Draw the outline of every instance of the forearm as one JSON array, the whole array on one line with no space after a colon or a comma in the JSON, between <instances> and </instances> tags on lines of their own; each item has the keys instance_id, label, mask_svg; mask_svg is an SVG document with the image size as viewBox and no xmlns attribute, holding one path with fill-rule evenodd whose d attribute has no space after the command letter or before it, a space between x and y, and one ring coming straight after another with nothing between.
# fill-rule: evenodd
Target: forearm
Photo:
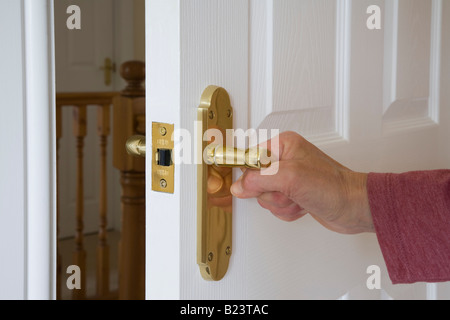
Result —
<instances>
[{"instance_id":1,"label":"forearm","mask_svg":"<svg viewBox=\"0 0 450 320\"><path fill-rule=\"evenodd\" d=\"M393 283L409 283L421 281L431 282L450 281L450 170L412 172L401 174L387 174L373 173L369 174L367 184L368 196L377 237Z\"/></svg>"}]
</instances>

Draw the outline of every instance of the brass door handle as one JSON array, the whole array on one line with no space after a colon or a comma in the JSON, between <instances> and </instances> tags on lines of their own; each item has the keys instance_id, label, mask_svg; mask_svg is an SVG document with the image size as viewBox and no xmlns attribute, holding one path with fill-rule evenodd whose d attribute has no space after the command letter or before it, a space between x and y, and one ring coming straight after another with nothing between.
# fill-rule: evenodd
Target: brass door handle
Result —
<instances>
[{"instance_id":1,"label":"brass door handle","mask_svg":"<svg viewBox=\"0 0 450 320\"><path fill-rule=\"evenodd\" d=\"M206 157L205 162L209 165L214 165L218 167L240 167L254 169L260 169L269 167L271 165L270 154L267 150L258 148L251 148L246 150L222 146L220 145L211 144L206 147L205 155Z\"/></svg>"},{"instance_id":2,"label":"brass door handle","mask_svg":"<svg viewBox=\"0 0 450 320\"><path fill-rule=\"evenodd\" d=\"M146 155L146 138L143 136L136 135L129 138L126 143L126 149L128 153L129 154L133 156L138 156L145 157Z\"/></svg>"},{"instance_id":3,"label":"brass door handle","mask_svg":"<svg viewBox=\"0 0 450 320\"><path fill-rule=\"evenodd\" d=\"M104 82L106 86L110 86L112 81L112 73L116 71L116 65L112 61L110 58L105 58L104 63L104 64L100 69L104 71Z\"/></svg>"},{"instance_id":4,"label":"brass door handle","mask_svg":"<svg viewBox=\"0 0 450 320\"><path fill-rule=\"evenodd\" d=\"M228 92L223 88L215 86L209 86L203 92L198 110L197 159L202 158L198 161L197 176L197 263L199 267L201 276L206 280L215 281L221 280L227 272L233 250L232 237L232 224L233 199L230 190L233 178L232 168L241 167L256 169L260 169L271 166L270 153L259 148L251 148L246 150L227 147L227 141L234 141L234 136L229 136L233 131L233 110Z\"/></svg>"},{"instance_id":5,"label":"brass door handle","mask_svg":"<svg viewBox=\"0 0 450 320\"><path fill-rule=\"evenodd\" d=\"M234 137L228 135L233 132L233 110L228 92L223 88L215 86L209 86L203 92L198 110L197 156L202 158L198 161L197 176L197 264L199 265L200 273L205 280L219 281L226 275L233 250L232 239L232 224L233 199L230 190L232 182L232 168L241 167L256 169L260 169L271 166L270 154L262 148L251 148L246 150L227 147L227 141L234 141Z\"/></svg>"},{"instance_id":6,"label":"brass door handle","mask_svg":"<svg viewBox=\"0 0 450 320\"><path fill-rule=\"evenodd\" d=\"M206 280L215 281L221 280L227 272L233 249L232 242L232 198L228 186L231 185L232 175L232 168L222 168L219 173L215 168L215 164L222 165L225 154L232 155L226 152L223 147L218 147L219 144L226 145L226 139L214 138L215 146L204 139L209 129L217 129L221 132L225 132L229 129L233 129L233 111L228 93L225 89L215 86L208 86L203 93L198 109L199 133L197 137L197 154L201 159L198 164L197 175L197 263L199 267L201 276ZM215 192L211 192L211 188L208 188L208 182L212 176L216 176L221 183L213 188ZM217 203L218 199L226 200L222 203ZM225 164L227 161L228 157L225 157ZM233 149L233 158L235 153Z\"/></svg>"},{"instance_id":7,"label":"brass door handle","mask_svg":"<svg viewBox=\"0 0 450 320\"><path fill-rule=\"evenodd\" d=\"M246 150L211 144L206 147L206 157L205 162L209 165L214 165L218 167L235 167L237 168L242 167L255 169L268 168L271 164L269 152L266 149L252 148ZM126 143L126 149L128 153L133 156L137 156L146 157L146 137L144 136L136 135L129 138Z\"/></svg>"}]
</instances>

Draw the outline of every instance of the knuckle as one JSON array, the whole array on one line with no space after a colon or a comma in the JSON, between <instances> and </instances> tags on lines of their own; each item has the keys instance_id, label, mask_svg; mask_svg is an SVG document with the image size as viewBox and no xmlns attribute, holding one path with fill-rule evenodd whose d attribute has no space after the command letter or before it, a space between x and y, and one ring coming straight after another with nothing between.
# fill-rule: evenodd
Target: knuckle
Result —
<instances>
[{"instance_id":1,"label":"knuckle","mask_svg":"<svg viewBox=\"0 0 450 320\"><path fill-rule=\"evenodd\" d=\"M288 159L299 158L303 158L306 154L310 148L309 142L302 136L294 132L286 132L280 137L282 148L282 158Z\"/></svg>"},{"instance_id":2,"label":"knuckle","mask_svg":"<svg viewBox=\"0 0 450 320\"><path fill-rule=\"evenodd\" d=\"M297 144L301 144L305 142L306 140L304 137L297 133L292 131L289 131L282 134L282 138L289 142Z\"/></svg>"},{"instance_id":3,"label":"knuckle","mask_svg":"<svg viewBox=\"0 0 450 320\"><path fill-rule=\"evenodd\" d=\"M287 161L283 163L282 171L283 173L283 182L280 192L288 199L294 199L294 196L298 190L300 186L301 182L301 169L302 171L301 163L297 161Z\"/></svg>"},{"instance_id":4,"label":"knuckle","mask_svg":"<svg viewBox=\"0 0 450 320\"><path fill-rule=\"evenodd\" d=\"M284 132L280 135L286 139L295 139L300 136L299 134L293 131L288 131Z\"/></svg>"}]
</instances>

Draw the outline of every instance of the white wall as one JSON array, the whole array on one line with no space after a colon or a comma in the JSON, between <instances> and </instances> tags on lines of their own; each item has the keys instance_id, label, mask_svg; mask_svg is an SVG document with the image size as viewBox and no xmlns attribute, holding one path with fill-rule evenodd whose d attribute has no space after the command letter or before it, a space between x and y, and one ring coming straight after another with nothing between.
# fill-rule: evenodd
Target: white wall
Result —
<instances>
[{"instance_id":1,"label":"white wall","mask_svg":"<svg viewBox=\"0 0 450 320\"><path fill-rule=\"evenodd\" d=\"M25 172L24 155L24 110L23 57L21 53L23 52L21 17L21 1L13 0L0 0L0 43L5 44L0 52L0 69L2 73L0 84L0 95L1 99L0 110L1 114L0 121L0 135L2 150L0 160L0 257L0 299L21 299L25 297L24 287L25 283L25 185L24 176Z\"/></svg>"},{"instance_id":2,"label":"white wall","mask_svg":"<svg viewBox=\"0 0 450 320\"><path fill-rule=\"evenodd\" d=\"M54 241L55 229L54 219L55 215L55 170L53 105L54 87L53 82L52 29L51 22L52 0L0 0L0 41L3 45L0 54L0 68L1 72L0 89L0 134L2 153L0 160L0 299L49 299L54 297L55 245Z\"/></svg>"}]
</instances>

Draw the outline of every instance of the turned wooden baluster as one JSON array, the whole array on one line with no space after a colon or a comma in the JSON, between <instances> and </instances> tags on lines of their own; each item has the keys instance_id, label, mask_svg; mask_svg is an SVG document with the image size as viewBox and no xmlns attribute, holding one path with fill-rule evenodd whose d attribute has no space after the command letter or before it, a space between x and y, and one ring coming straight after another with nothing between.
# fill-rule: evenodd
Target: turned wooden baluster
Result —
<instances>
[{"instance_id":1,"label":"turned wooden baluster","mask_svg":"<svg viewBox=\"0 0 450 320\"><path fill-rule=\"evenodd\" d=\"M145 91L141 84L145 79L145 63L137 61L131 61L121 65L121 75L127 81L128 85L114 101L114 129L113 162L114 166L121 171L122 200L122 229L119 253L119 299L128 300L139 300L145 298L145 159L132 157L127 154L125 147L125 143L130 136L137 134L145 135Z\"/></svg>"},{"instance_id":2,"label":"turned wooden baluster","mask_svg":"<svg viewBox=\"0 0 450 320\"><path fill-rule=\"evenodd\" d=\"M83 233L84 227L84 203L83 174L84 140L87 133L86 125L87 121L86 106L82 105L83 106L75 106L73 114L74 118L74 136L76 137L77 159L77 171L76 204L76 226L75 247L75 251L73 255L73 263L80 268L81 274L81 290L73 290L73 298L76 300L86 299L86 252L84 246L84 237Z\"/></svg>"},{"instance_id":3,"label":"turned wooden baluster","mask_svg":"<svg viewBox=\"0 0 450 320\"><path fill-rule=\"evenodd\" d=\"M100 298L106 298L109 293L109 276L110 272L109 259L109 246L107 240L107 140L110 133L110 105L98 106L97 121L97 125L100 142L100 181L99 222L99 229L97 255L97 296Z\"/></svg>"}]
</instances>

